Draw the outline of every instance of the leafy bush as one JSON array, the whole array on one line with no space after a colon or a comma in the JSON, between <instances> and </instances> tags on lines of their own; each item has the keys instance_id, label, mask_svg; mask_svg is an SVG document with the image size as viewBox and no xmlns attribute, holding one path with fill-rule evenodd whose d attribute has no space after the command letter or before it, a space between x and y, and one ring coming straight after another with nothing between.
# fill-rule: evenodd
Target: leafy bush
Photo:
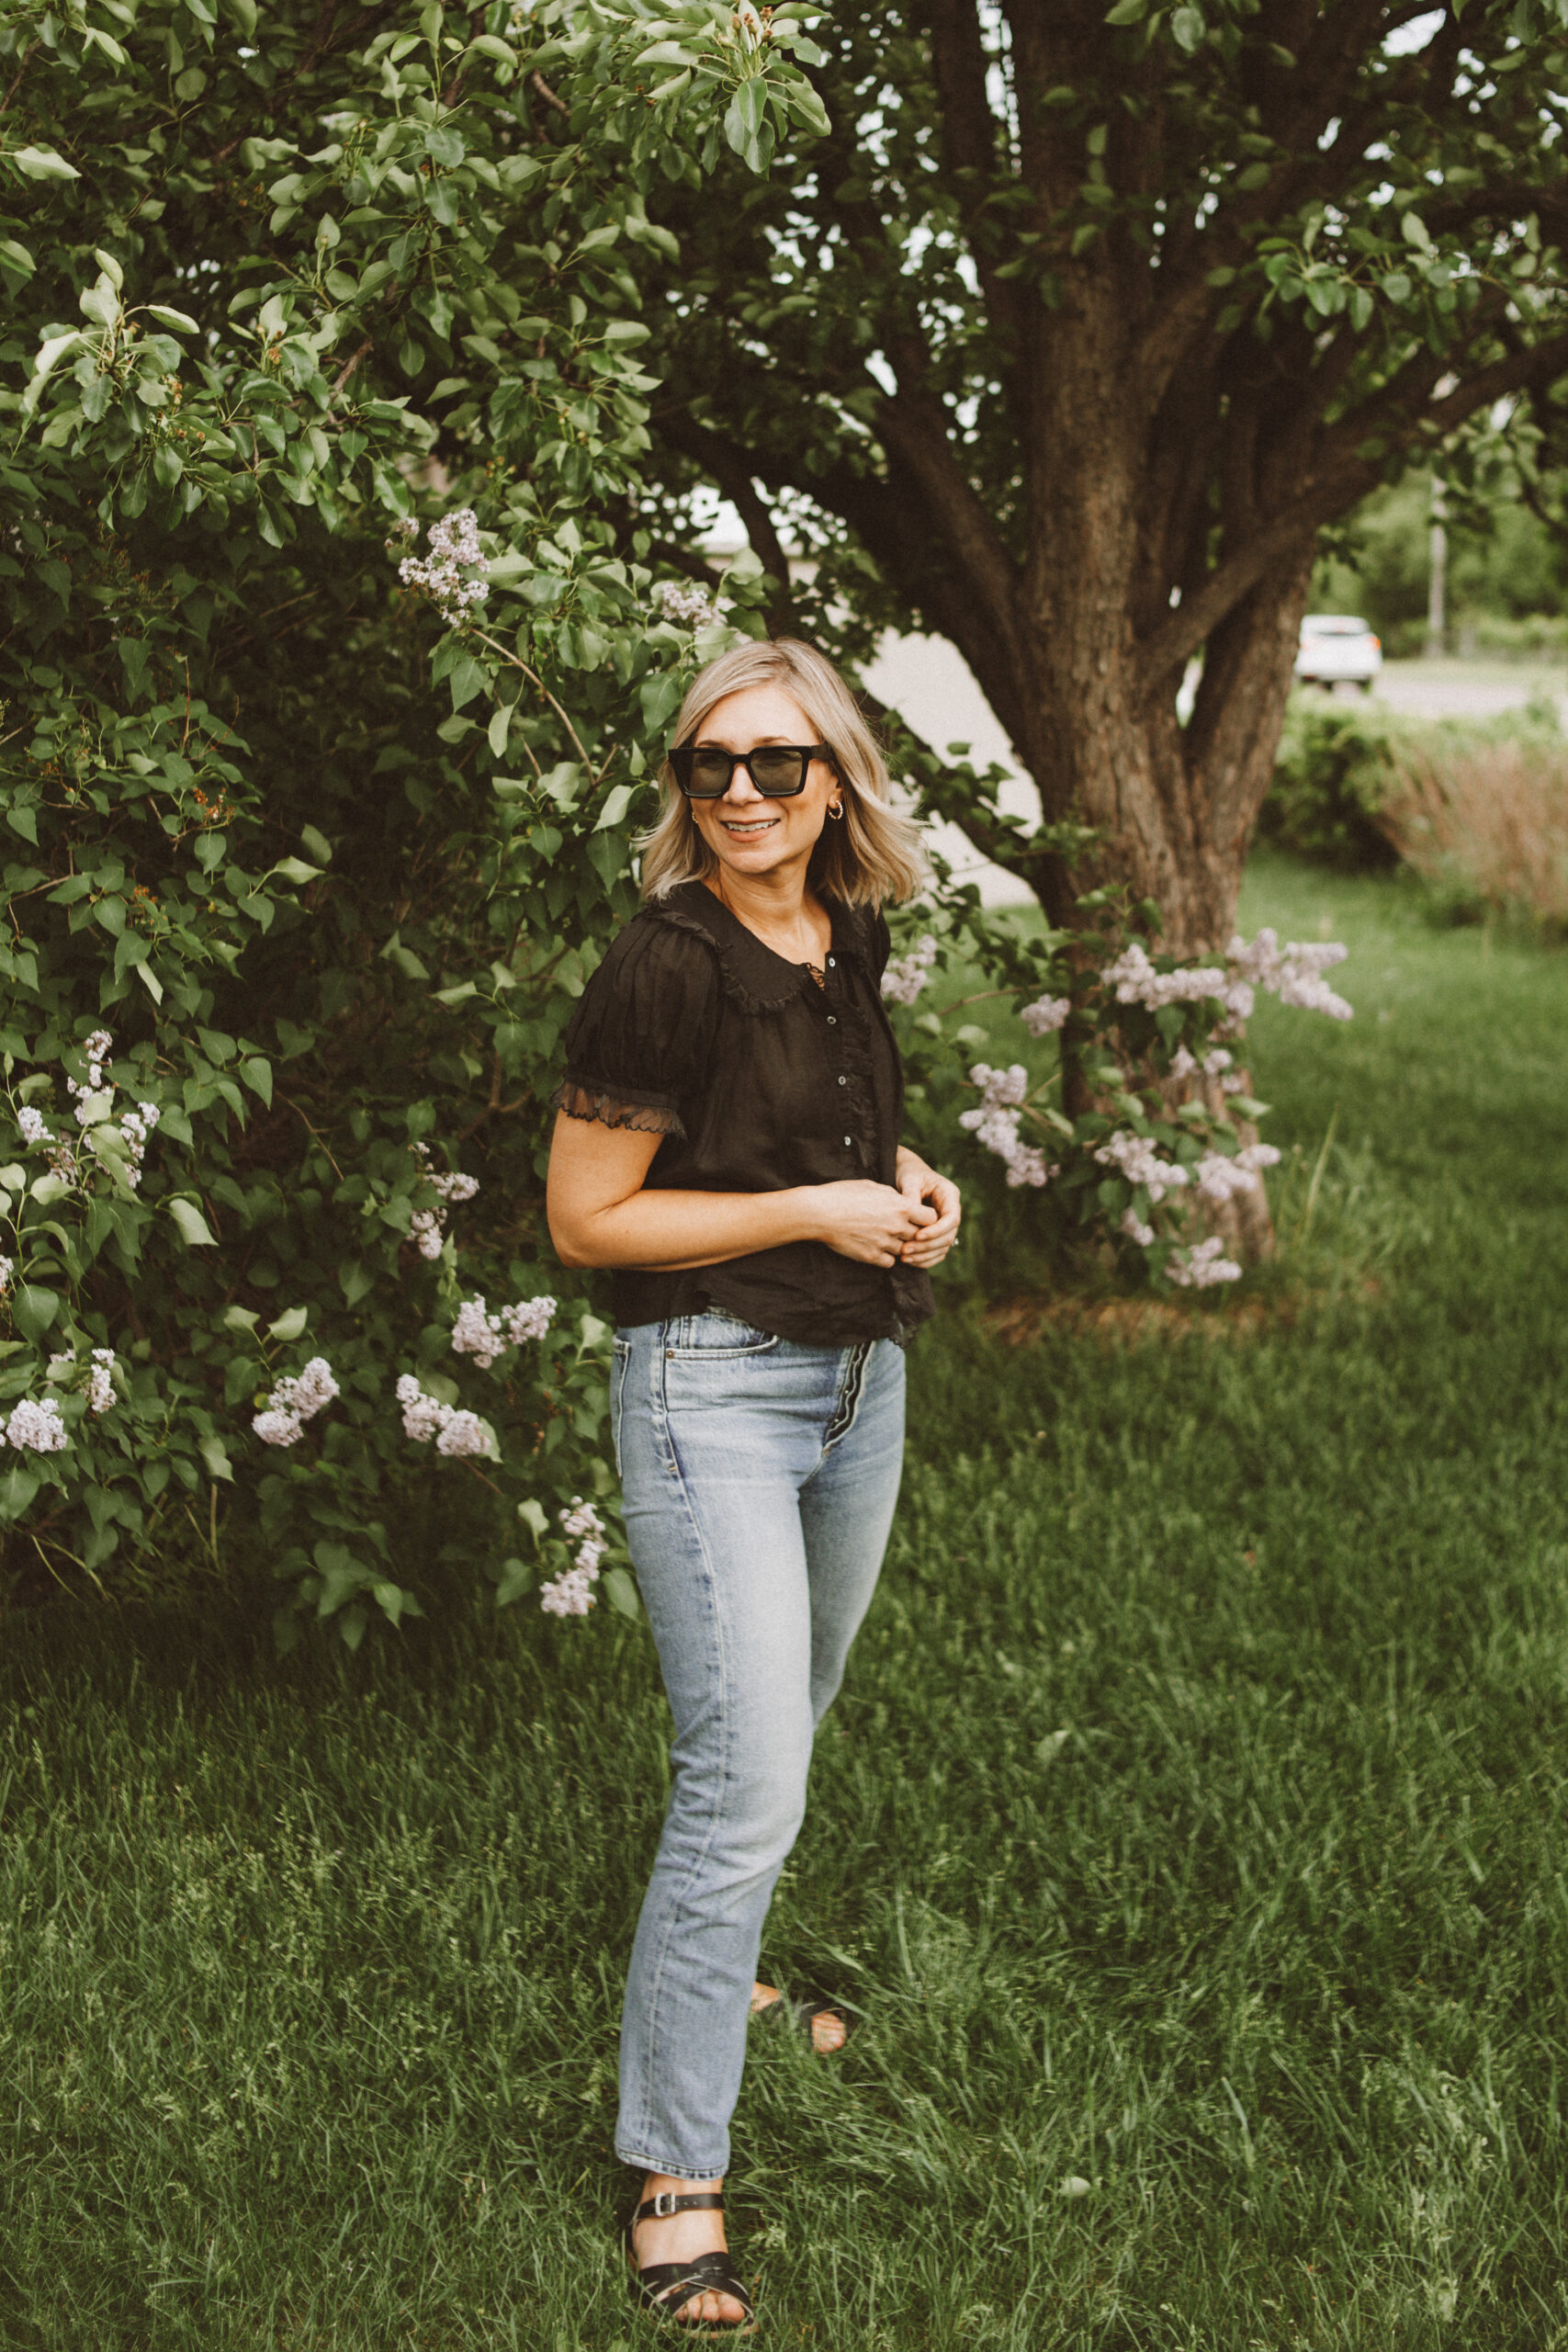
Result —
<instances>
[{"instance_id":1,"label":"leafy bush","mask_svg":"<svg viewBox=\"0 0 1568 2352\"><path fill-rule=\"evenodd\" d=\"M0 574L1 814L10 845L1 1044L12 1138L1 1138L7 1564L127 1581L174 1546L245 1545L283 1580L282 1639L309 1613L358 1642L371 1612L400 1621L423 1557L489 1562L505 1600L541 1577L570 1606L608 1557L604 1327L548 1261L542 1219L543 1103L570 1002L634 899L628 844L689 667L756 619L756 566L719 597L661 606L635 511L647 410L627 243L670 238L646 218L655 177L698 181L723 137L760 168L786 119L821 127L820 105L787 53L815 54L794 25L694 4L662 21L686 62L646 96L649 22L634 10L398 8L367 39L302 5L271 9L258 46L254 0L224 0L225 14L152 0L103 32L74 8L0 28L10 104L0 157L0 266L10 299Z\"/></svg>"},{"instance_id":2,"label":"leafy bush","mask_svg":"<svg viewBox=\"0 0 1568 2352\"><path fill-rule=\"evenodd\" d=\"M1398 863L1398 854L1379 821L1378 813L1393 773L1390 718L1375 711L1298 694L1289 705L1271 787L1259 814L1258 833L1297 854L1343 871L1386 871Z\"/></svg>"}]
</instances>

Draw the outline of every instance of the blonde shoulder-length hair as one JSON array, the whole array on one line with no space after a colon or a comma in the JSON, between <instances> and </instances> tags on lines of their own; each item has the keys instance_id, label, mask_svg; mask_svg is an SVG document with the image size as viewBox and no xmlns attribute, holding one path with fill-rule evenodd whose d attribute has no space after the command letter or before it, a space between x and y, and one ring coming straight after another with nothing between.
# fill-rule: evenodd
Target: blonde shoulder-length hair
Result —
<instances>
[{"instance_id":1,"label":"blonde shoulder-length hair","mask_svg":"<svg viewBox=\"0 0 1568 2352\"><path fill-rule=\"evenodd\" d=\"M707 664L692 682L677 717L673 742L682 744L694 738L717 703L737 693L760 685L781 685L798 702L815 738L829 746L841 790L842 820L825 822L809 867L812 885L852 907L876 906L886 899L906 900L919 893L928 876L918 827L892 808L889 775L880 749L840 674L821 653L801 641L782 639L736 647ZM639 841L643 898L657 900L684 883L707 878L718 864L700 833L667 760L659 773L663 803L660 817Z\"/></svg>"}]
</instances>

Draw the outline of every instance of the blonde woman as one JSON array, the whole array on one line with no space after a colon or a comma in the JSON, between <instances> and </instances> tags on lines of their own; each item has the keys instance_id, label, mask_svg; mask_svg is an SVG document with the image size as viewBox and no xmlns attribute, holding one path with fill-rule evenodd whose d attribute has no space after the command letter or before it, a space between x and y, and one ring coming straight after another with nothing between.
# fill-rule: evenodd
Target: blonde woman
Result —
<instances>
[{"instance_id":1,"label":"blonde woman","mask_svg":"<svg viewBox=\"0 0 1568 2352\"><path fill-rule=\"evenodd\" d=\"M762 1923L802 1817L814 1730L840 1687L848 1651L873 1594L898 1489L903 1442L904 1341L932 1310L928 1271L952 1248L961 1216L957 1189L901 1144L902 1074L878 989L889 945L881 901L912 896L923 875L915 830L890 808L886 767L842 679L812 648L786 640L736 649L707 666L687 693L663 775L664 811L643 844L643 910L615 940L570 1023L548 1180L550 1231L567 1265L615 1269L613 1415L629 1540L673 1715L672 1792L634 1945L623 2017L618 2155L645 2177L626 2241L638 2302L691 2329L748 2327L752 2301L726 2249L722 2195Z\"/></svg>"}]
</instances>

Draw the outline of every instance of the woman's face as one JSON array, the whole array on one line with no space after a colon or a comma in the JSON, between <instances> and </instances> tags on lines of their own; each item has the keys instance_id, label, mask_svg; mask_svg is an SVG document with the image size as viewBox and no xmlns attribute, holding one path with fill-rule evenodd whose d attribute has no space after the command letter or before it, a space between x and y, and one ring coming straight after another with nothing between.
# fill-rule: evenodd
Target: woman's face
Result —
<instances>
[{"instance_id":1,"label":"woman's face","mask_svg":"<svg viewBox=\"0 0 1568 2352\"><path fill-rule=\"evenodd\" d=\"M739 876L757 877L807 859L821 832L829 807L840 799L839 777L825 760L818 758L809 763L804 790L791 797L765 798L756 789L746 769L735 767L728 793L718 799L694 799L687 803L698 831L724 871ZM807 745L820 739L794 698L779 685L764 684L740 690L717 702L692 739L696 745L739 752L767 744Z\"/></svg>"}]
</instances>

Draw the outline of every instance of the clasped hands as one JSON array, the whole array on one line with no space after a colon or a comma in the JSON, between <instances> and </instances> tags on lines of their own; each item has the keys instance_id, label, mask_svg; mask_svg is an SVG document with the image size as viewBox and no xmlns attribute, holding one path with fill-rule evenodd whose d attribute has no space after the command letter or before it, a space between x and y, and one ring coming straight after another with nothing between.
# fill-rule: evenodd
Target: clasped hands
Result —
<instances>
[{"instance_id":1,"label":"clasped hands","mask_svg":"<svg viewBox=\"0 0 1568 2352\"><path fill-rule=\"evenodd\" d=\"M818 1237L840 1254L886 1268L899 1262L924 1269L941 1262L952 1246L960 1224L961 1205L957 1187L903 1147L897 1156L894 1186L865 1179L836 1182L810 1189L807 1194Z\"/></svg>"}]
</instances>

